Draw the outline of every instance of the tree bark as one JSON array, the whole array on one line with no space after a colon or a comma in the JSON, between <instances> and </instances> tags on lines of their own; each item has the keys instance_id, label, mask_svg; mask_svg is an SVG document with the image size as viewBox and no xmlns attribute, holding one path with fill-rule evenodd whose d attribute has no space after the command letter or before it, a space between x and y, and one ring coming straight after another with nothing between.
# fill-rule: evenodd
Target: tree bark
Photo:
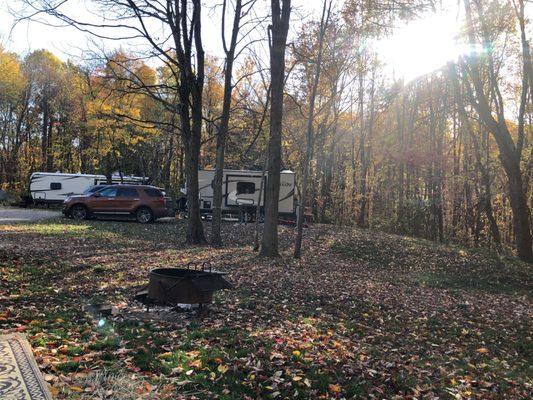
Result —
<instances>
[{"instance_id":1,"label":"tree bark","mask_svg":"<svg viewBox=\"0 0 533 400\"><path fill-rule=\"evenodd\" d=\"M361 202L358 220L358 226L362 228L368 227L368 191L368 170L370 163L371 156L370 152L372 143L371 143L373 134L374 114L375 76L375 68L373 73L370 91L370 97L369 108L370 108L367 132L364 136L366 140L366 149L363 149L364 157L362 152L361 161L361 185L360 189L361 193ZM363 142L363 148L365 145Z\"/></svg>"},{"instance_id":2,"label":"tree bark","mask_svg":"<svg viewBox=\"0 0 533 400\"><path fill-rule=\"evenodd\" d=\"M204 53L201 36L201 0L193 0L192 15L190 21L191 27L188 26L187 1L181 0L181 7L176 1L176 13L171 24L179 70L180 79L178 83L179 102L178 109L180 115L181 131L185 152L185 171L186 175L188 216L187 227L187 242L191 244L205 244L205 237L200 213L198 175L200 155L202 124L202 99L204 80ZM196 53L196 64L193 69L192 56L193 42Z\"/></svg>"},{"instance_id":3,"label":"tree bark","mask_svg":"<svg viewBox=\"0 0 533 400\"><path fill-rule=\"evenodd\" d=\"M212 225L211 244L215 246L222 246L221 229L221 220L222 214L221 210L222 200L222 192L224 161L224 156L230 116L231 98L233 86L232 85L232 73L238 34L240 27L240 23L242 7L242 0L236 0L233 25L229 49L226 45L224 37L224 24L226 4L226 0L223 3L222 17L223 21L222 26L222 30L223 44L226 55L224 84L223 105L220 123L217 138L216 149L215 172L213 183Z\"/></svg>"},{"instance_id":4,"label":"tree bark","mask_svg":"<svg viewBox=\"0 0 533 400\"><path fill-rule=\"evenodd\" d=\"M270 133L268 149L268 176L265 194L265 219L262 242L261 255L268 257L278 257L278 211L281 157L281 148L283 105L283 93L285 77L285 58L286 42L289 25L291 8L291 0L283 0L280 7L280 0L271 0L272 16L272 23L269 28L271 33L270 55L271 85Z\"/></svg>"},{"instance_id":5,"label":"tree bark","mask_svg":"<svg viewBox=\"0 0 533 400\"><path fill-rule=\"evenodd\" d=\"M314 144L314 129L315 105L316 95L320 78L322 59L323 44L329 18L329 8L326 16L327 2L328 1L324 0L318 40L318 51L315 63L315 71L313 79L309 102L309 111L307 123L307 141L306 150L303 162L302 186L301 197L299 203L297 223L297 233L295 241L294 258L301 258L301 248L303 232L305 203L307 195L307 191L309 176L309 164L312 157Z\"/></svg>"}]
</instances>

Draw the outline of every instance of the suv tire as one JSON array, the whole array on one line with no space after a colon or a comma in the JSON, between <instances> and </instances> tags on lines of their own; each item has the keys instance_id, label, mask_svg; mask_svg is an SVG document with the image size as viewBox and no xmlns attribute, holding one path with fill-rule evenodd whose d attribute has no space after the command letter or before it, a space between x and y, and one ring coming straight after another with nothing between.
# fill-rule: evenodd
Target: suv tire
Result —
<instances>
[{"instance_id":1,"label":"suv tire","mask_svg":"<svg viewBox=\"0 0 533 400\"><path fill-rule=\"evenodd\" d=\"M136 210L135 215L137 222L145 224L153 221L153 212L147 207L141 207Z\"/></svg>"},{"instance_id":2,"label":"suv tire","mask_svg":"<svg viewBox=\"0 0 533 400\"><path fill-rule=\"evenodd\" d=\"M88 218L89 217L89 213L86 207L82 205L77 204L72 207L70 211L70 216L75 220L83 220Z\"/></svg>"}]
</instances>

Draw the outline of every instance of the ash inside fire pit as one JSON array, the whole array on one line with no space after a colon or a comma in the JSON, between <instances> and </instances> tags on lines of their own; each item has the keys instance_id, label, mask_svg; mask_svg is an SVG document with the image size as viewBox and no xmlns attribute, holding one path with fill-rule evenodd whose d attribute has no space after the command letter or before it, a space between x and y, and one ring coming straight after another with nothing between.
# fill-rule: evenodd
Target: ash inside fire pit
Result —
<instances>
[{"instance_id":1,"label":"ash inside fire pit","mask_svg":"<svg viewBox=\"0 0 533 400\"><path fill-rule=\"evenodd\" d=\"M167 305L190 304L195 304L204 305L212 302L213 292L217 290L234 288L223 276L227 273L205 269L203 264L199 269L191 269L189 263L188 268L162 268L151 270L149 277L149 282L147 289L137 294L136 298L144 303L148 306L152 304Z\"/></svg>"}]
</instances>

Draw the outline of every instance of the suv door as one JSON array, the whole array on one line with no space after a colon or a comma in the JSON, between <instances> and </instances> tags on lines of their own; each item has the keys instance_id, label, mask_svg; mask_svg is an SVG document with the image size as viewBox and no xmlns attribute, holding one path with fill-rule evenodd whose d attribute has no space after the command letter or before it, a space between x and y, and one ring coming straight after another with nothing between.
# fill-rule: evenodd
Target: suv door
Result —
<instances>
[{"instance_id":1,"label":"suv door","mask_svg":"<svg viewBox=\"0 0 533 400\"><path fill-rule=\"evenodd\" d=\"M140 198L137 188L127 187L123 188L119 188L116 199L116 211L123 212L132 213L135 209Z\"/></svg>"},{"instance_id":2,"label":"suv door","mask_svg":"<svg viewBox=\"0 0 533 400\"><path fill-rule=\"evenodd\" d=\"M166 204L164 196L164 193L160 190L156 188L144 188L145 197L143 199L147 206L151 208L156 214L160 214L162 212L166 212Z\"/></svg>"},{"instance_id":3,"label":"suv door","mask_svg":"<svg viewBox=\"0 0 533 400\"><path fill-rule=\"evenodd\" d=\"M116 206L115 202L118 189L117 187L109 187L96 193L93 196L90 203L92 211L98 213L111 213L115 211Z\"/></svg>"}]
</instances>

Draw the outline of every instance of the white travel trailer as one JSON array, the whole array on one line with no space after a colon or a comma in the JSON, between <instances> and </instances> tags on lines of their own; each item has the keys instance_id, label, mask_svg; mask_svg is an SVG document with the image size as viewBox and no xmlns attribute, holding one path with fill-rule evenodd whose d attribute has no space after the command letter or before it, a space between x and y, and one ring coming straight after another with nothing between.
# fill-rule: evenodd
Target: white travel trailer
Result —
<instances>
[{"instance_id":1,"label":"white travel trailer","mask_svg":"<svg viewBox=\"0 0 533 400\"><path fill-rule=\"evenodd\" d=\"M61 203L69 196L82 194L90 186L107 183L107 178L103 175L77 174L36 172L30 175L29 188L30 196L35 204L40 204ZM120 183L141 184L147 182L146 178L131 176L123 176L122 181L119 175L112 175L112 184Z\"/></svg>"},{"instance_id":2,"label":"white travel trailer","mask_svg":"<svg viewBox=\"0 0 533 400\"><path fill-rule=\"evenodd\" d=\"M232 170L226 169L223 171L222 190L222 212L227 214L230 213L237 213L241 209L245 211L244 218L248 220L252 218L258 205L262 208L264 204L265 185L260 199L259 196L262 172L249 170ZM293 171L283 170L280 176L279 213L283 215L294 215L295 209L295 201L294 197L295 187L295 175ZM213 193L212 180L213 182L215 170L202 170L198 172L199 180L199 184L200 206L203 213L208 213L212 212ZM265 173L265 184L269 173Z\"/></svg>"}]
</instances>

